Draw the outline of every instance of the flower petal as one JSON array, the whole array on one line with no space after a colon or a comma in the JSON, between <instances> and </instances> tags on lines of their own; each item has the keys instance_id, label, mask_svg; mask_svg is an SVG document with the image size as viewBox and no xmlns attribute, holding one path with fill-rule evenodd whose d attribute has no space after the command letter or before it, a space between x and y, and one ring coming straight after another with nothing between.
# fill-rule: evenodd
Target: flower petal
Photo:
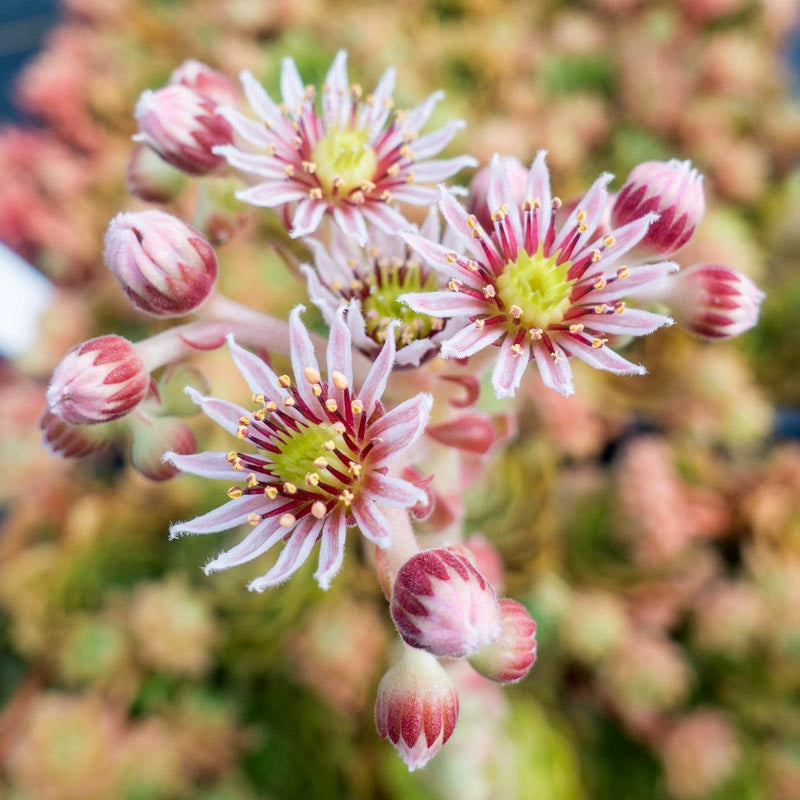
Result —
<instances>
[{"instance_id":1,"label":"flower petal","mask_svg":"<svg viewBox=\"0 0 800 800\"><path fill-rule=\"evenodd\" d=\"M419 161L429 158L437 154L446 147L458 132L466 127L466 120L458 119L450 121L437 130L420 137L413 142L413 151L415 159Z\"/></svg>"},{"instance_id":2,"label":"flower petal","mask_svg":"<svg viewBox=\"0 0 800 800\"><path fill-rule=\"evenodd\" d=\"M313 393L311 385L304 375L305 369L310 367L313 371L320 372L314 348L306 328L301 319L301 315L305 310L305 306L299 305L294 307L290 314L289 321L290 345L290 357L297 388L305 403L312 409L316 406L317 400Z\"/></svg>"},{"instance_id":3,"label":"flower petal","mask_svg":"<svg viewBox=\"0 0 800 800\"><path fill-rule=\"evenodd\" d=\"M300 270L306 280L308 297L311 301L320 311L327 324L331 324L336 310L340 304L338 298L331 292L323 286L315 270L306 264L300 265Z\"/></svg>"},{"instance_id":4,"label":"flower petal","mask_svg":"<svg viewBox=\"0 0 800 800\"><path fill-rule=\"evenodd\" d=\"M325 126L329 130L333 127L344 127L350 114L351 107L350 90L347 73L347 51L341 49L336 55L323 83L323 92L322 103Z\"/></svg>"},{"instance_id":5,"label":"flower petal","mask_svg":"<svg viewBox=\"0 0 800 800\"><path fill-rule=\"evenodd\" d=\"M310 234L316 231L327 209L327 204L323 201L304 199L299 202L292 219L290 236L296 238Z\"/></svg>"},{"instance_id":6,"label":"flower petal","mask_svg":"<svg viewBox=\"0 0 800 800\"><path fill-rule=\"evenodd\" d=\"M227 459L227 452L205 452L187 455L169 451L164 453L163 460L171 464L182 472L212 479L234 480L239 477L238 473L234 470L232 465Z\"/></svg>"},{"instance_id":7,"label":"flower petal","mask_svg":"<svg viewBox=\"0 0 800 800\"><path fill-rule=\"evenodd\" d=\"M490 213L501 208L507 209L508 218L511 222L512 228L517 242L521 243L523 238L519 213L519 202L511 191L506 170L499 155L495 154L491 159L489 182L487 197L488 208Z\"/></svg>"},{"instance_id":8,"label":"flower petal","mask_svg":"<svg viewBox=\"0 0 800 800\"><path fill-rule=\"evenodd\" d=\"M361 213L367 221L383 232L392 235L396 235L399 231L412 229L413 225L396 209L382 201L365 203L361 208Z\"/></svg>"},{"instance_id":9,"label":"flower petal","mask_svg":"<svg viewBox=\"0 0 800 800\"><path fill-rule=\"evenodd\" d=\"M264 88L250 72L244 71L240 76L247 101L259 117L269 123L270 128L285 141L290 141L293 137L293 132L278 106L268 94Z\"/></svg>"},{"instance_id":10,"label":"flower petal","mask_svg":"<svg viewBox=\"0 0 800 800\"><path fill-rule=\"evenodd\" d=\"M335 398L340 407L344 406L345 399L344 390L338 388L333 384L332 377L334 372L341 373L345 378L351 397L353 392L352 358L351 337L350 331L343 317L348 307L340 306L336 312L330 331L327 348L327 366L328 372L329 394Z\"/></svg>"},{"instance_id":11,"label":"flower petal","mask_svg":"<svg viewBox=\"0 0 800 800\"><path fill-rule=\"evenodd\" d=\"M308 557L316 541L323 522L309 515L300 520L294 528L289 539L272 569L263 576L252 581L248 587L251 591L263 592L265 589L283 582L299 569Z\"/></svg>"},{"instance_id":12,"label":"flower petal","mask_svg":"<svg viewBox=\"0 0 800 800\"><path fill-rule=\"evenodd\" d=\"M273 156L245 152L232 145L218 145L213 148L214 154L224 157L231 166L244 171L278 181L285 179L284 164Z\"/></svg>"},{"instance_id":13,"label":"flower petal","mask_svg":"<svg viewBox=\"0 0 800 800\"><path fill-rule=\"evenodd\" d=\"M380 400L386 387L387 381L393 367L396 349L394 331L397 324L395 321L389 323L386 331L387 335L386 340L371 368L358 395L364 409L363 413L369 418L373 413L376 401Z\"/></svg>"},{"instance_id":14,"label":"flower petal","mask_svg":"<svg viewBox=\"0 0 800 800\"><path fill-rule=\"evenodd\" d=\"M388 547L391 542L392 530L389 522L373 500L362 495L356 499L351 508L354 517L363 535L382 549Z\"/></svg>"},{"instance_id":15,"label":"flower petal","mask_svg":"<svg viewBox=\"0 0 800 800\"><path fill-rule=\"evenodd\" d=\"M598 304L626 297L645 295L657 290L662 281L666 280L668 275L678 271L679 267L673 262L663 262L630 268L626 278L615 280L607 284L603 290L593 290L586 295L581 302Z\"/></svg>"},{"instance_id":16,"label":"flower petal","mask_svg":"<svg viewBox=\"0 0 800 800\"><path fill-rule=\"evenodd\" d=\"M637 245L646 234L651 223L658 219L658 215L652 213L612 231L610 235L613 237L614 243L608 247L603 244L605 237L599 238L588 247L589 250L598 249L602 254L600 259L592 265L586 273L587 276L601 273L615 263L627 252ZM579 254L575 254L575 261L579 258Z\"/></svg>"},{"instance_id":17,"label":"flower petal","mask_svg":"<svg viewBox=\"0 0 800 800\"><path fill-rule=\"evenodd\" d=\"M585 229L579 236L573 252L578 252L583 248L590 237L594 235L601 220L609 199L606 187L613 177L610 173L603 173L594 183L587 193L578 203L562 226L553 246L552 251L563 248L573 236L579 224L578 214L583 212Z\"/></svg>"},{"instance_id":18,"label":"flower petal","mask_svg":"<svg viewBox=\"0 0 800 800\"><path fill-rule=\"evenodd\" d=\"M583 323L588 330L605 333L640 336L649 334L663 326L673 325L673 320L666 316L642 310L631 308L627 308L620 313L604 314L587 314L580 317L570 318L569 323Z\"/></svg>"},{"instance_id":19,"label":"flower petal","mask_svg":"<svg viewBox=\"0 0 800 800\"><path fill-rule=\"evenodd\" d=\"M430 117L437 103L443 99L445 95L444 91L439 90L434 92L420 104L409 111L405 119L403 126L403 130L418 132L423 127Z\"/></svg>"},{"instance_id":20,"label":"flower petal","mask_svg":"<svg viewBox=\"0 0 800 800\"><path fill-rule=\"evenodd\" d=\"M278 386L277 374L259 357L238 345L231 334L227 338L229 350L237 368L244 378L249 389L254 395L263 394L269 399L281 406L286 395ZM235 429L231 432L235 433Z\"/></svg>"},{"instance_id":21,"label":"flower petal","mask_svg":"<svg viewBox=\"0 0 800 800\"><path fill-rule=\"evenodd\" d=\"M475 158L468 156L461 156L452 158L437 160L430 160L414 164L409 170L416 180L423 182L438 182L451 177L464 168L476 167L478 163Z\"/></svg>"},{"instance_id":22,"label":"flower petal","mask_svg":"<svg viewBox=\"0 0 800 800\"><path fill-rule=\"evenodd\" d=\"M458 237L460 244L468 250L473 257L484 263L487 257L478 241L472 235L472 228L468 221L471 217L448 188L440 185L440 197L439 206L442 214L452 230ZM496 259L500 261L501 259L494 244L487 235L482 239Z\"/></svg>"},{"instance_id":23,"label":"flower petal","mask_svg":"<svg viewBox=\"0 0 800 800\"><path fill-rule=\"evenodd\" d=\"M573 337L564 337L561 343L565 350L593 367L609 371L616 374L631 375L641 375L646 374L646 370L643 366L635 364L622 357L605 345L595 348L580 341Z\"/></svg>"},{"instance_id":24,"label":"flower petal","mask_svg":"<svg viewBox=\"0 0 800 800\"><path fill-rule=\"evenodd\" d=\"M370 475L365 487L374 501L379 504L394 507L410 507L427 501L427 496L425 492L408 481L374 472Z\"/></svg>"},{"instance_id":25,"label":"flower petal","mask_svg":"<svg viewBox=\"0 0 800 800\"><path fill-rule=\"evenodd\" d=\"M337 509L326 517L320 540L320 547L318 568L314 575L321 589L326 590L330 587L331 580L335 577L341 567L343 561L346 536L346 517L343 510Z\"/></svg>"},{"instance_id":26,"label":"flower petal","mask_svg":"<svg viewBox=\"0 0 800 800\"><path fill-rule=\"evenodd\" d=\"M429 420L433 399L431 395L420 393L392 409L382 416L367 429L367 436L373 440L382 439L376 443L369 455L370 462L375 467L379 466L402 450L412 447L424 430Z\"/></svg>"},{"instance_id":27,"label":"flower petal","mask_svg":"<svg viewBox=\"0 0 800 800\"><path fill-rule=\"evenodd\" d=\"M396 80L396 68L389 68L384 73L379 81L373 94L362 107L362 116L359 121L359 127L367 130L369 138L374 139L385 123L391 111L391 102Z\"/></svg>"},{"instance_id":28,"label":"flower petal","mask_svg":"<svg viewBox=\"0 0 800 800\"><path fill-rule=\"evenodd\" d=\"M550 223L552 198L550 184L549 172L546 162L547 151L540 149L535 158L528 175L526 191L526 197L533 201L539 200L541 204L537 212L536 218L538 222L538 240L542 241Z\"/></svg>"},{"instance_id":29,"label":"flower petal","mask_svg":"<svg viewBox=\"0 0 800 800\"><path fill-rule=\"evenodd\" d=\"M415 233L401 232L400 236L404 242L438 272L448 277L456 277L472 288L482 289L485 283L478 273L461 266L459 262L466 260L463 256L440 244Z\"/></svg>"},{"instance_id":30,"label":"flower petal","mask_svg":"<svg viewBox=\"0 0 800 800\"><path fill-rule=\"evenodd\" d=\"M269 504L262 494L246 495L228 502L208 512L183 523L173 523L170 527L169 539L173 539L183 534L206 534L226 530L247 522L250 514L259 513Z\"/></svg>"},{"instance_id":31,"label":"flower petal","mask_svg":"<svg viewBox=\"0 0 800 800\"><path fill-rule=\"evenodd\" d=\"M360 246L365 246L368 239L368 235L363 215L359 210L352 206L343 205L334 207L333 212L334 219L343 231L349 236L356 240Z\"/></svg>"},{"instance_id":32,"label":"flower petal","mask_svg":"<svg viewBox=\"0 0 800 800\"><path fill-rule=\"evenodd\" d=\"M574 388L571 369L566 356L557 343L552 342L553 351L557 357L553 356L547 346L541 341L534 341L531 346L543 383L549 388L553 389L563 396L574 394Z\"/></svg>"},{"instance_id":33,"label":"flower petal","mask_svg":"<svg viewBox=\"0 0 800 800\"><path fill-rule=\"evenodd\" d=\"M446 290L439 291L412 293L401 295L397 299L417 312L431 316L444 318L492 313L489 305L485 300L472 297L463 293Z\"/></svg>"},{"instance_id":34,"label":"flower petal","mask_svg":"<svg viewBox=\"0 0 800 800\"><path fill-rule=\"evenodd\" d=\"M228 432L235 435L239 425L238 419L243 416L249 416L249 412L243 408L227 401L201 395L198 391L188 385L184 390L206 415Z\"/></svg>"},{"instance_id":35,"label":"flower petal","mask_svg":"<svg viewBox=\"0 0 800 800\"><path fill-rule=\"evenodd\" d=\"M513 397L520 384L522 377L530 359L530 349L527 344L523 344L520 352L516 352L512 349L514 344L514 337L508 335L502 344L492 374L492 384L497 398Z\"/></svg>"},{"instance_id":36,"label":"flower petal","mask_svg":"<svg viewBox=\"0 0 800 800\"><path fill-rule=\"evenodd\" d=\"M282 60L280 81L281 93L284 102L292 112L303 103L305 88L299 74L295 63L292 58L287 57Z\"/></svg>"},{"instance_id":37,"label":"flower petal","mask_svg":"<svg viewBox=\"0 0 800 800\"><path fill-rule=\"evenodd\" d=\"M493 325L480 327L473 322L460 330L442 344L440 353L443 358L466 358L489 346L506 333L505 328L501 325Z\"/></svg>"},{"instance_id":38,"label":"flower petal","mask_svg":"<svg viewBox=\"0 0 800 800\"><path fill-rule=\"evenodd\" d=\"M238 190L235 194L237 199L257 206L271 208L295 201L305 199L307 195L306 191L303 187L288 180L281 181L268 181L243 190Z\"/></svg>"},{"instance_id":39,"label":"flower petal","mask_svg":"<svg viewBox=\"0 0 800 800\"><path fill-rule=\"evenodd\" d=\"M256 525L253 529L239 544L221 553L203 568L206 575L246 563L252 560L266 552L286 535L286 529L281 526L278 517L269 517Z\"/></svg>"}]
</instances>

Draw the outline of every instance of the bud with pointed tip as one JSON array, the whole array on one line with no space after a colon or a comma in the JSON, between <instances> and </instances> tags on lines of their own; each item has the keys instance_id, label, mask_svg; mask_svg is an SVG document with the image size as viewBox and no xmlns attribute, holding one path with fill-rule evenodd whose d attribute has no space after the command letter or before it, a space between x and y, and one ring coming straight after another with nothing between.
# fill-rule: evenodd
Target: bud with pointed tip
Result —
<instances>
[{"instance_id":1,"label":"bud with pointed tip","mask_svg":"<svg viewBox=\"0 0 800 800\"><path fill-rule=\"evenodd\" d=\"M72 425L49 410L45 410L39 420L39 426L42 433L43 444L52 453L63 458L79 458L87 456L104 448L110 441L109 432L101 426Z\"/></svg>"},{"instance_id":2,"label":"bud with pointed tip","mask_svg":"<svg viewBox=\"0 0 800 800\"><path fill-rule=\"evenodd\" d=\"M225 119L215 113L216 104L212 99L201 95L183 85L171 85L156 91L144 91L137 104L135 114L140 130L135 139L148 145L166 161L181 170L192 175L204 175L217 170L224 162L224 158L213 153L212 149L218 145L231 144L233 139L232 129Z\"/></svg>"},{"instance_id":3,"label":"bud with pointed tip","mask_svg":"<svg viewBox=\"0 0 800 800\"><path fill-rule=\"evenodd\" d=\"M133 424L133 442L131 454L131 465L145 477L155 481L166 481L178 474L179 470L170 463L163 460L164 453L169 451L182 455L197 453L197 441L192 429L181 420L169 417L149 417L135 420Z\"/></svg>"},{"instance_id":4,"label":"bud with pointed tip","mask_svg":"<svg viewBox=\"0 0 800 800\"><path fill-rule=\"evenodd\" d=\"M150 383L150 378L132 342L115 335L106 335L88 341L72 349L56 368L47 392L47 399L51 412L72 424L90 424L110 421L124 416L134 409L145 397Z\"/></svg>"},{"instance_id":5,"label":"bud with pointed tip","mask_svg":"<svg viewBox=\"0 0 800 800\"><path fill-rule=\"evenodd\" d=\"M147 202L164 203L171 201L179 194L186 182L186 177L184 173L167 163L161 158L149 147L139 144L132 151L126 171L125 184L127 191L134 196Z\"/></svg>"},{"instance_id":6,"label":"bud with pointed tip","mask_svg":"<svg viewBox=\"0 0 800 800\"><path fill-rule=\"evenodd\" d=\"M523 605L511 599L506 598L499 601L502 629L502 634L498 640L469 657L469 661L475 670L485 677L500 683L516 683L526 676L535 662L537 653L536 624Z\"/></svg>"},{"instance_id":7,"label":"bud with pointed tip","mask_svg":"<svg viewBox=\"0 0 800 800\"><path fill-rule=\"evenodd\" d=\"M686 161L673 160L666 162L650 161L638 165L632 170L614 202L611 212L611 224L616 228L639 219L653 211L660 216L650 225L646 234L635 249L635 254L642 258L663 258L675 253L689 241L703 216L705 209L702 175Z\"/></svg>"},{"instance_id":8,"label":"bud with pointed tip","mask_svg":"<svg viewBox=\"0 0 800 800\"><path fill-rule=\"evenodd\" d=\"M390 740L411 772L420 768L434 757L451 736L458 716L459 700L454 686L448 674L433 656L419 650L404 648L403 658L384 675L378 687L375 710L376 727L381 738Z\"/></svg>"},{"instance_id":9,"label":"bud with pointed tip","mask_svg":"<svg viewBox=\"0 0 800 800\"><path fill-rule=\"evenodd\" d=\"M209 98L217 105L234 105L237 100L237 92L233 83L222 73L197 60L190 59L184 62L171 73L169 84L174 85L180 85L192 90L199 95Z\"/></svg>"},{"instance_id":10,"label":"bud with pointed tip","mask_svg":"<svg viewBox=\"0 0 800 800\"><path fill-rule=\"evenodd\" d=\"M488 197L491 169L488 165L480 169L475 175L470 183L467 209L469 213L475 215L483 228L489 232L495 229L490 215L494 209L490 209ZM524 201L528 175L528 171L518 158L511 156L504 156L499 158L502 162L512 195L520 206Z\"/></svg>"},{"instance_id":11,"label":"bud with pointed tip","mask_svg":"<svg viewBox=\"0 0 800 800\"><path fill-rule=\"evenodd\" d=\"M441 547L417 553L400 568L393 587L391 601L391 615L399 632L407 644L427 651L437 656L459 658L472 654L496 640L501 634L500 615L496 596L490 584L464 555Z\"/></svg>"},{"instance_id":12,"label":"bud with pointed tip","mask_svg":"<svg viewBox=\"0 0 800 800\"><path fill-rule=\"evenodd\" d=\"M662 299L669 307L675 319L681 327L701 338L722 340L734 337L754 327L758 320L760 304L765 295L748 277L726 266L717 264L702 264L693 266L670 277L667 285L669 294Z\"/></svg>"},{"instance_id":13,"label":"bud with pointed tip","mask_svg":"<svg viewBox=\"0 0 800 800\"><path fill-rule=\"evenodd\" d=\"M204 302L214 287L218 270L217 261L213 248L201 234L175 217L160 211L152 210L134 213L120 213L110 221L105 237L104 259L130 300L140 311L162 317L182 316L194 310Z\"/></svg>"}]
</instances>

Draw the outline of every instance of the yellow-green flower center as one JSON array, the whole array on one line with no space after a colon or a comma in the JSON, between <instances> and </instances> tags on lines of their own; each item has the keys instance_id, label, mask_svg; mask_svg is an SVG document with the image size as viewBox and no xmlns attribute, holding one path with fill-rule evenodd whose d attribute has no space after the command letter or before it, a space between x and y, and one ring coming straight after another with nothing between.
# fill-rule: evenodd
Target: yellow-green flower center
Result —
<instances>
[{"instance_id":1,"label":"yellow-green flower center","mask_svg":"<svg viewBox=\"0 0 800 800\"><path fill-rule=\"evenodd\" d=\"M497 291L508 313L517 318L524 327L545 329L562 321L571 304L570 295L574 281L566 278L572 262L557 264L558 252L546 258L541 248L533 256L520 249L516 262L507 263L502 273L497 279Z\"/></svg>"},{"instance_id":2,"label":"yellow-green flower center","mask_svg":"<svg viewBox=\"0 0 800 800\"><path fill-rule=\"evenodd\" d=\"M349 195L351 191L358 189L374 178L377 162L375 151L369 146L367 132L361 130L341 129L334 129L318 142L312 152L312 160L316 166L315 174L321 186L329 197L335 193L340 197Z\"/></svg>"},{"instance_id":3,"label":"yellow-green flower center","mask_svg":"<svg viewBox=\"0 0 800 800\"><path fill-rule=\"evenodd\" d=\"M424 273L419 264L412 261L401 264L395 261L390 264L380 264L376 266L374 275L366 280L370 291L361 299L367 335L379 342L384 342L386 335L385 331L391 320L399 320L401 324L395 331L395 338L398 348L417 339L427 337L442 324L439 320L416 312L398 300L402 294L436 291L439 287L434 274L430 272Z\"/></svg>"},{"instance_id":4,"label":"yellow-green flower center","mask_svg":"<svg viewBox=\"0 0 800 800\"><path fill-rule=\"evenodd\" d=\"M327 494L322 488L317 488L317 481L342 489L345 485L328 470L326 463L342 473L347 473L347 469L335 454L335 450L355 458L346 444L342 435L329 423L322 423L318 425L312 425L292 434L285 443L279 443L280 453L271 455L274 465L272 469L273 474L284 484L288 483L313 493Z\"/></svg>"}]
</instances>

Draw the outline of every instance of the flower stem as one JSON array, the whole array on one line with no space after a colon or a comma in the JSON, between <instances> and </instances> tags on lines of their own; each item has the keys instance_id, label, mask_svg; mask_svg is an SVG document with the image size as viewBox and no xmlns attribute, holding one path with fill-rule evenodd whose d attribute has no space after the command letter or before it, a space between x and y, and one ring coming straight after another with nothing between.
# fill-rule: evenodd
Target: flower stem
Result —
<instances>
[{"instance_id":1,"label":"flower stem","mask_svg":"<svg viewBox=\"0 0 800 800\"><path fill-rule=\"evenodd\" d=\"M420 550L410 520L408 512L405 508L382 507L382 511L392 526L392 539L389 547L380 551L379 571L381 580L385 589L393 585L398 572L405 562Z\"/></svg>"}]
</instances>

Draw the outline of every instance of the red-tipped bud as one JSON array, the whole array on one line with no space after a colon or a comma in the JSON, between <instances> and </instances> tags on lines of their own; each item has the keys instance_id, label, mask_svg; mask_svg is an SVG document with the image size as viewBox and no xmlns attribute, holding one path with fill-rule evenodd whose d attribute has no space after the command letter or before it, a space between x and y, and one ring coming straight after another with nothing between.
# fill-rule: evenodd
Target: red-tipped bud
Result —
<instances>
[{"instance_id":1,"label":"red-tipped bud","mask_svg":"<svg viewBox=\"0 0 800 800\"><path fill-rule=\"evenodd\" d=\"M457 720L459 706L458 695L448 674L433 656L418 650L405 649L402 659L384 675L378 687L375 710L376 727L381 738L390 740L411 772L420 768L434 757L451 736Z\"/></svg>"},{"instance_id":2,"label":"red-tipped bud","mask_svg":"<svg viewBox=\"0 0 800 800\"><path fill-rule=\"evenodd\" d=\"M754 327L758 320L760 304L765 295L748 277L723 265L715 264L694 265L669 279L669 296L664 298L679 325L699 337L718 340L732 338Z\"/></svg>"},{"instance_id":3,"label":"red-tipped bud","mask_svg":"<svg viewBox=\"0 0 800 800\"><path fill-rule=\"evenodd\" d=\"M166 161L184 172L194 175L203 175L214 171L224 163L224 158L213 153L211 149L217 145L230 144L233 138L232 129L225 119L215 113L216 102L182 85L171 85L157 91L145 91L138 101L135 114L141 132L134 138L149 146Z\"/></svg>"},{"instance_id":4,"label":"red-tipped bud","mask_svg":"<svg viewBox=\"0 0 800 800\"><path fill-rule=\"evenodd\" d=\"M196 60L187 60L172 72L169 83L173 85L181 85L204 97L211 99L216 105L234 105L237 100L237 92L233 83L222 73Z\"/></svg>"},{"instance_id":5,"label":"red-tipped bud","mask_svg":"<svg viewBox=\"0 0 800 800\"><path fill-rule=\"evenodd\" d=\"M104 259L134 305L143 312L162 317L181 316L191 312L204 302L214 287L218 270L217 261L213 248L201 234L175 217L163 212L151 210L137 213L121 213L111 220L105 236Z\"/></svg>"},{"instance_id":6,"label":"red-tipped bud","mask_svg":"<svg viewBox=\"0 0 800 800\"><path fill-rule=\"evenodd\" d=\"M494 424L488 414L477 412L472 412L442 423L427 426L426 432L430 437L445 445L468 452L480 455L487 453L496 440Z\"/></svg>"},{"instance_id":7,"label":"red-tipped bud","mask_svg":"<svg viewBox=\"0 0 800 800\"><path fill-rule=\"evenodd\" d=\"M635 252L637 256L644 258L662 258L674 253L689 241L703 216L705 209L702 175L692 167L689 161L670 160L669 162L644 162L633 169L616 198L611 211L611 222L615 228L637 220L652 212L659 214L659 218L650 225L647 233L637 246Z\"/></svg>"},{"instance_id":8,"label":"red-tipped bud","mask_svg":"<svg viewBox=\"0 0 800 800\"><path fill-rule=\"evenodd\" d=\"M168 480L178 474L179 470L163 459L165 452L170 451L181 455L197 453L197 441L192 429L179 419L167 417L157 417L144 420L137 420L133 427L133 442L131 454L131 461L134 468L148 479L156 481Z\"/></svg>"},{"instance_id":9,"label":"red-tipped bud","mask_svg":"<svg viewBox=\"0 0 800 800\"><path fill-rule=\"evenodd\" d=\"M72 349L56 368L47 392L47 399L51 412L72 424L89 424L109 421L126 415L142 401L148 390L150 378L133 344L120 336L106 335L88 341Z\"/></svg>"},{"instance_id":10,"label":"red-tipped bud","mask_svg":"<svg viewBox=\"0 0 800 800\"><path fill-rule=\"evenodd\" d=\"M501 633L499 608L494 591L489 583L465 556L444 548L437 548L417 553L400 568L393 587L391 601L391 615L398 630L406 643L441 657L463 657L474 653L497 639Z\"/></svg>"},{"instance_id":11,"label":"red-tipped bud","mask_svg":"<svg viewBox=\"0 0 800 800\"><path fill-rule=\"evenodd\" d=\"M499 604L501 617L502 633L498 640L471 656L469 660L474 669L487 678L500 683L515 683L523 679L529 672L536 660L537 649L536 634L536 624L523 605L511 599L500 599Z\"/></svg>"},{"instance_id":12,"label":"red-tipped bud","mask_svg":"<svg viewBox=\"0 0 800 800\"><path fill-rule=\"evenodd\" d=\"M475 215L485 230L490 232L495 229L490 215L495 209L490 209L488 198L490 179L490 166L485 166L477 172L470 183L467 209L469 213ZM499 158L507 177L512 195L520 205L525 200L528 172L520 160L511 156L507 156Z\"/></svg>"},{"instance_id":13,"label":"red-tipped bud","mask_svg":"<svg viewBox=\"0 0 800 800\"><path fill-rule=\"evenodd\" d=\"M146 145L138 144L131 153L126 172L125 183L127 191L134 196L147 202L165 203L175 198L181 191L186 181L185 174L168 164Z\"/></svg>"},{"instance_id":14,"label":"red-tipped bud","mask_svg":"<svg viewBox=\"0 0 800 800\"><path fill-rule=\"evenodd\" d=\"M65 458L79 458L87 456L104 448L109 442L108 432L98 426L72 425L49 410L45 410L39 420L43 443L53 454Z\"/></svg>"}]
</instances>

